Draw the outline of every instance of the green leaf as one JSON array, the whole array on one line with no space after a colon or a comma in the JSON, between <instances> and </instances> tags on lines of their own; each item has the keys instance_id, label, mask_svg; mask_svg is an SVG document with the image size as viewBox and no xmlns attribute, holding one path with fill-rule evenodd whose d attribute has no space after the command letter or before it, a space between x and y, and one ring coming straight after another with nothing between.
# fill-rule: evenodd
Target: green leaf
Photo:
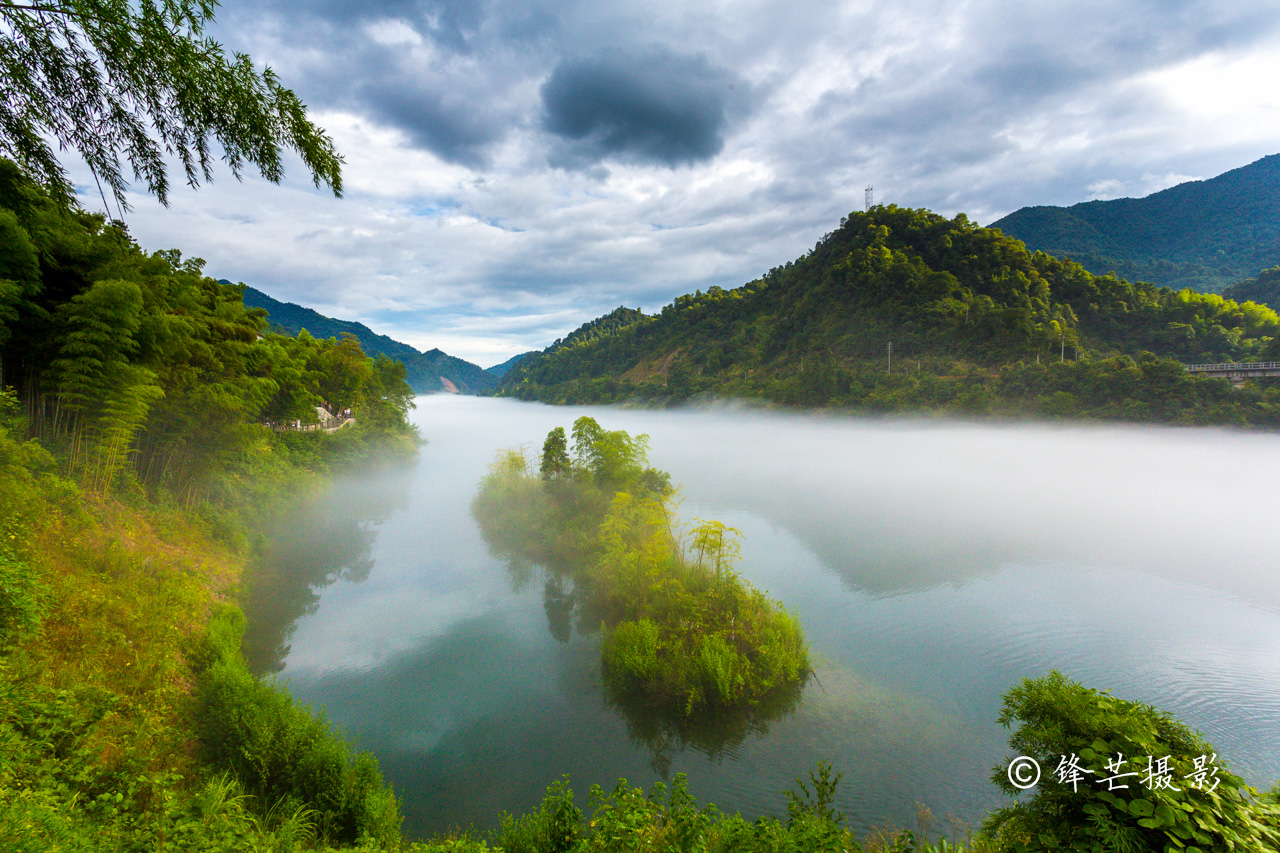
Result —
<instances>
[{"instance_id":1,"label":"green leaf","mask_svg":"<svg viewBox=\"0 0 1280 853\"><path fill-rule=\"evenodd\" d=\"M1152 804L1149 800L1141 799L1137 799L1129 802L1129 813L1138 817L1148 817L1152 816L1154 812L1154 808Z\"/></svg>"}]
</instances>

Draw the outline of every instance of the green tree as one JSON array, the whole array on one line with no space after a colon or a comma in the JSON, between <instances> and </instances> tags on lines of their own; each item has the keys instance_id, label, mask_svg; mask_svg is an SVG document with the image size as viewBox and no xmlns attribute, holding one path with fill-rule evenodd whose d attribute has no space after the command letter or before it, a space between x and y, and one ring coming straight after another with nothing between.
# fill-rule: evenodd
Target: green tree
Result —
<instances>
[{"instance_id":1,"label":"green tree","mask_svg":"<svg viewBox=\"0 0 1280 853\"><path fill-rule=\"evenodd\" d=\"M374 379L373 363L365 356L357 339L349 333L344 333L341 340L329 339L320 343L320 349L309 365L320 373L318 391L323 401L334 414L358 404L364 390Z\"/></svg>"},{"instance_id":2,"label":"green tree","mask_svg":"<svg viewBox=\"0 0 1280 853\"><path fill-rule=\"evenodd\" d=\"M66 330L62 346L62 357L54 362L63 403L72 419L72 465L82 467L87 485L107 490L124 462L132 439L145 420L151 405L163 395L153 371L128 360L138 347L136 338L143 322L143 293L136 283L116 280L99 282L64 305L62 312ZM88 457L81 461L80 446L85 445Z\"/></svg>"},{"instance_id":3,"label":"green tree","mask_svg":"<svg viewBox=\"0 0 1280 853\"><path fill-rule=\"evenodd\" d=\"M52 145L79 152L98 180L106 184L122 209L128 184L120 157L126 158L130 171L164 204L170 187L164 159L166 152L178 156L188 185L212 179L212 165L220 155L238 179L249 165L275 183L283 176L282 151L295 150L316 182L341 195L341 159L329 137L307 119L305 106L292 91L282 86L269 67L259 72L246 54L227 55L219 44L204 34L218 4L214 0L32 0L0 3L0 81L0 152L16 161L24 171L66 201L73 190Z\"/></svg>"},{"instance_id":4,"label":"green tree","mask_svg":"<svg viewBox=\"0 0 1280 853\"><path fill-rule=\"evenodd\" d=\"M564 428L558 426L549 432L543 444L540 468L540 475L543 480L550 481L567 475L571 471L571 466L567 451L567 441Z\"/></svg>"},{"instance_id":5,"label":"green tree","mask_svg":"<svg viewBox=\"0 0 1280 853\"><path fill-rule=\"evenodd\" d=\"M12 211L0 207L0 348L7 342L10 336L8 326L18 319L20 310L39 289L40 277L36 250L28 234ZM0 359L0 387L3 387L3 361Z\"/></svg>"}]
</instances>

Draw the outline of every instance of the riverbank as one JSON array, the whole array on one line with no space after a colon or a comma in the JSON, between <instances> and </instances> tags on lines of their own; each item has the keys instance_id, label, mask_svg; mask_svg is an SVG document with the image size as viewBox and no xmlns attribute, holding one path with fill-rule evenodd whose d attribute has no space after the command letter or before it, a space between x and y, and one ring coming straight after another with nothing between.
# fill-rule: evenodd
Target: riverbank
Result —
<instances>
[{"instance_id":1,"label":"riverbank","mask_svg":"<svg viewBox=\"0 0 1280 853\"><path fill-rule=\"evenodd\" d=\"M0 755L0 848L15 853L58 851L313 849L399 849L401 840L396 802L371 756L357 754L332 732L324 716L292 701L281 685L251 679L240 653L238 602L249 563L255 558L255 525L289 497L324 489L327 467L404 444L371 436L337 442L319 433L264 446L277 458L275 467L256 466L260 476L240 481L240 500L183 507L162 493L149 498L139 490L92 491L62 473L67 465L35 440L21 440L11 429L22 424L0 417ZM289 750L288 780L263 778L271 748ZM236 735L234 755L219 747L218 730ZM334 783L349 795L333 797Z\"/></svg>"}]
</instances>

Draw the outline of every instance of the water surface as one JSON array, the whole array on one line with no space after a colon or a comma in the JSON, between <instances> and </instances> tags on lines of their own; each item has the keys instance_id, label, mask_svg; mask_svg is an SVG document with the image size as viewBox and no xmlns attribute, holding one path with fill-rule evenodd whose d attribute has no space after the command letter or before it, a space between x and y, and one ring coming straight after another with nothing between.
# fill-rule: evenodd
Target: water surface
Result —
<instances>
[{"instance_id":1,"label":"water surface","mask_svg":"<svg viewBox=\"0 0 1280 853\"><path fill-rule=\"evenodd\" d=\"M289 525L254 587L255 661L260 669L279 669L299 698L319 704L378 758L405 805L407 831L417 837L457 826L492 829L501 812L534 808L549 782L567 773L582 804L592 783L610 788L620 777L644 786L685 772L698 799L748 816L783 813L782 790L824 758L844 773L836 804L859 826L915 826L918 802L938 816L973 822L1005 800L987 780L1006 754L1007 733L995 724L1002 694L1018 680L1057 669L1085 684L1160 706L1202 731L1227 765L1264 788L1280 777L1280 530L1273 519L1280 446L1276 436L1217 430L986 424L931 420L888 421L727 410L673 412L567 407L441 395L419 399L415 419L428 442L414 468L368 475L340 485L331 499ZM489 553L468 510L478 482L498 448L524 445L533 459L547 431L587 412L606 427L650 434L651 460L681 486L683 519L718 518L743 531L741 574L798 613L819 666L794 709L754 726L680 735L606 702L600 684L598 638L572 631L560 600L537 567L512 567Z\"/></svg>"}]
</instances>

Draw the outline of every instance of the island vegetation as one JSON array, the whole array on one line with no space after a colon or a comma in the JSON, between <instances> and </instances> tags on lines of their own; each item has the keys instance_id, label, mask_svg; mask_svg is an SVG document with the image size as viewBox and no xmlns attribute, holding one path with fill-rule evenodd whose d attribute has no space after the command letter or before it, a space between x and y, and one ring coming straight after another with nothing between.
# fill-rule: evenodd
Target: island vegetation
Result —
<instances>
[{"instance_id":1,"label":"island vegetation","mask_svg":"<svg viewBox=\"0 0 1280 853\"><path fill-rule=\"evenodd\" d=\"M602 669L607 684L616 694L634 694L678 716L757 707L772 696L802 683L811 669L800 623L782 605L742 579L733 568L739 553L737 531L717 521L700 520L685 532L673 512L670 475L647 465L647 436L603 429L592 417L578 417L572 428L573 456L563 427L554 428L546 438L536 474L520 450L503 451L483 481L472 508L494 550L544 566L559 578L571 580L580 630L603 626Z\"/></svg>"},{"instance_id":2,"label":"island vegetation","mask_svg":"<svg viewBox=\"0 0 1280 853\"><path fill-rule=\"evenodd\" d=\"M754 399L776 404L889 413L911 412L1100 419L1187 424L1280 425L1280 389L1263 379L1235 391L1227 382L1188 374L1184 364L1280 359L1280 318L1267 306L1092 274L1076 263L1027 250L1021 242L967 221L889 205L851 214L805 256L739 288L681 296L653 317L624 308L520 363L503 377L500 394L555 403L638 401L661 405L716 398Z\"/></svg>"}]
</instances>

